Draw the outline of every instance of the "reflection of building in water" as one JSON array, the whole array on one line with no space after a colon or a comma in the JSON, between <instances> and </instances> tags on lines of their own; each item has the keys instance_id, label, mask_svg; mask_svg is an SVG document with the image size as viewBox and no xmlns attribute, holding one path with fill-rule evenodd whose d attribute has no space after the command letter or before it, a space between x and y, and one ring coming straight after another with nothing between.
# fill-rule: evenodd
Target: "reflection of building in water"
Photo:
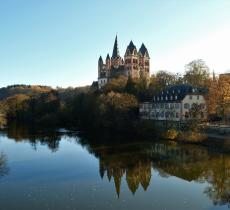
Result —
<instances>
[{"instance_id":1,"label":"reflection of building in water","mask_svg":"<svg viewBox=\"0 0 230 210\"><path fill-rule=\"evenodd\" d=\"M125 146L112 147L110 146L99 149L94 149L94 147L89 147L91 152L97 157L99 158L99 171L102 178L107 175L109 181L113 179L118 197L120 194L122 178L125 179L129 189L134 194L141 186L145 191L150 186L152 168L160 173L158 174L165 177L174 176L188 181L207 182L211 185L203 192L211 198L214 203L221 205L230 204L230 156L225 154L221 154L210 152L207 148L189 145L177 145L164 142L166 143L142 144L136 144Z\"/></svg>"},{"instance_id":2,"label":"reflection of building in water","mask_svg":"<svg viewBox=\"0 0 230 210\"><path fill-rule=\"evenodd\" d=\"M126 181L129 188L132 193L134 194L140 185L142 186L145 191L148 187L151 179L151 170L152 164L150 160L139 160L135 158L127 162L127 158L125 161L125 159L121 160L121 157L117 157L110 160L101 159L100 162L100 174L103 179L105 172L107 173L107 176L109 180L110 181L112 177L113 177L117 194L119 198L121 182L123 176L126 176Z\"/></svg>"},{"instance_id":3,"label":"reflection of building in water","mask_svg":"<svg viewBox=\"0 0 230 210\"><path fill-rule=\"evenodd\" d=\"M222 205L230 205L230 155L213 152L204 147L188 145L181 145L169 142L151 143L132 143L111 145L99 143L98 138L91 142L85 139L77 138L79 143L84 144L90 153L94 154L99 160L99 168L101 177L107 176L109 180L113 179L115 184L116 191L119 197L121 189L121 182L125 179L129 189L133 194L141 187L146 190L149 188L152 169L159 172L160 175L167 177L171 175L189 181L205 182L209 183L208 187L203 191L215 204ZM62 136L60 134L50 133L44 134L41 133L37 135L27 132L23 129L12 130L8 129L8 136L18 141L24 140L34 142L40 142L49 145L53 148L57 148L58 143ZM0 176L5 175L7 171L6 160L5 156L0 154Z\"/></svg>"}]
</instances>

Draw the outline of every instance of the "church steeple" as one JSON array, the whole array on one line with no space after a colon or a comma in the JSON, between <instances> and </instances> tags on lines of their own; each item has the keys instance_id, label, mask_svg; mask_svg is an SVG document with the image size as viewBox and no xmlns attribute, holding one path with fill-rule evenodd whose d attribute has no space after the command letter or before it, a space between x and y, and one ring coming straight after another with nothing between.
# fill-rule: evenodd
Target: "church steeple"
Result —
<instances>
[{"instance_id":1,"label":"church steeple","mask_svg":"<svg viewBox=\"0 0 230 210\"><path fill-rule=\"evenodd\" d=\"M214 70L213 71L213 78L212 78L214 82L216 79L216 78Z\"/></svg>"},{"instance_id":2,"label":"church steeple","mask_svg":"<svg viewBox=\"0 0 230 210\"><path fill-rule=\"evenodd\" d=\"M118 45L117 36L116 34L115 43L114 41L114 46L112 56L113 59L119 57L120 57L119 52Z\"/></svg>"}]
</instances>

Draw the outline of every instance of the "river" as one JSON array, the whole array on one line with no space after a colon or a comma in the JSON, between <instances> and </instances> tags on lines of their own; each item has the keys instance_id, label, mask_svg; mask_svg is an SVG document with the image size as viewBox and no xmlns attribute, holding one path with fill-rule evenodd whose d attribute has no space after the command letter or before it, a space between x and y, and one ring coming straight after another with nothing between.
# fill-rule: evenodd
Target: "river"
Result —
<instances>
[{"instance_id":1,"label":"river","mask_svg":"<svg viewBox=\"0 0 230 210\"><path fill-rule=\"evenodd\" d=\"M99 137L90 136L64 130L55 130L45 131L41 129L31 129L24 127L14 127L0 131L0 210L72 210L76 209L83 210L129 210L147 210L151 209L158 210L219 210L230 208L230 154L213 151L205 147L185 144L178 144L168 141L158 141L130 140L116 139L102 136L103 142Z\"/></svg>"}]
</instances>

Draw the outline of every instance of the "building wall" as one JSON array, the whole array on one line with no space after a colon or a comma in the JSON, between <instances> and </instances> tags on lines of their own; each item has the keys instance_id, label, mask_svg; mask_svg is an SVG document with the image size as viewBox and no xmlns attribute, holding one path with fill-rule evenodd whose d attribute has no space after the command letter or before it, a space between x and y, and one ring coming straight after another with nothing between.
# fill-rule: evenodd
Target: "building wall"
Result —
<instances>
[{"instance_id":1,"label":"building wall","mask_svg":"<svg viewBox=\"0 0 230 210\"><path fill-rule=\"evenodd\" d=\"M180 121L181 105L181 103L176 102L166 103L162 102L156 103L144 102L146 103L141 103L139 109L140 116L142 119L146 119L159 120L159 121L163 120L176 121Z\"/></svg>"},{"instance_id":2,"label":"building wall","mask_svg":"<svg viewBox=\"0 0 230 210\"><path fill-rule=\"evenodd\" d=\"M184 99L182 101L182 109L181 111L182 119L185 120L189 118L192 118L192 116L188 116L189 114L189 110L192 108L193 104L201 105L201 106L203 105L202 111L204 115L204 117L203 117L200 115L196 117L201 118L205 118L207 117L206 110L206 103L204 97L201 95L193 94L189 94L191 95L186 95Z\"/></svg>"},{"instance_id":3,"label":"building wall","mask_svg":"<svg viewBox=\"0 0 230 210\"><path fill-rule=\"evenodd\" d=\"M150 63L150 59L147 57L139 56L139 61L140 77L145 77L143 78L149 79Z\"/></svg>"},{"instance_id":4,"label":"building wall","mask_svg":"<svg viewBox=\"0 0 230 210\"><path fill-rule=\"evenodd\" d=\"M125 66L128 70L129 77L130 75L133 78L139 78L139 71L138 58L137 54L135 55L131 55L125 56Z\"/></svg>"},{"instance_id":5,"label":"building wall","mask_svg":"<svg viewBox=\"0 0 230 210\"><path fill-rule=\"evenodd\" d=\"M108 80L109 79L105 77L103 78L98 78L98 88L100 89L107 84Z\"/></svg>"},{"instance_id":6,"label":"building wall","mask_svg":"<svg viewBox=\"0 0 230 210\"><path fill-rule=\"evenodd\" d=\"M194 119L193 117L189 115L189 112L193 104L196 104L202 106L202 110L200 111L204 114L200 114L195 117L199 119L203 119L207 118L206 107L206 103L204 97L201 95L186 95L184 99L182 101L162 102L148 102L140 103L139 108L140 119L148 119L160 121L181 121L185 120Z\"/></svg>"}]
</instances>

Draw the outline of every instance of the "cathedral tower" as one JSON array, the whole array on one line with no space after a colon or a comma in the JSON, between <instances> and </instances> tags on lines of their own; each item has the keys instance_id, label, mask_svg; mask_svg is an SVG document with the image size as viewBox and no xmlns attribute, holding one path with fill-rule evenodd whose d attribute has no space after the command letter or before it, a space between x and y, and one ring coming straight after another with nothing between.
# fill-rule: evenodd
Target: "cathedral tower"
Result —
<instances>
[{"instance_id":1,"label":"cathedral tower","mask_svg":"<svg viewBox=\"0 0 230 210\"><path fill-rule=\"evenodd\" d=\"M120 67L118 66L122 64L122 60L119 54L118 44L117 37L116 35L114 46L112 55L111 60L111 66L115 67L116 68Z\"/></svg>"},{"instance_id":2,"label":"cathedral tower","mask_svg":"<svg viewBox=\"0 0 230 210\"><path fill-rule=\"evenodd\" d=\"M109 54L107 54L106 61L106 70L110 70L111 66L111 60Z\"/></svg>"},{"instance_id":3,"label":"cathedral tower","mask_svg":"<svg viewBox=\"0 0 230 210\"><path fill-rule=\"evenodd\" d=\"M100 55L98 62L98 76L99 78L103 70L103 64L104 66L103 61L103 60L101 56Z\"/></svg>"},{"instance_id":4,"label":"cathedral tower","mask_svg":"<svg viewBox=\"0 0 230 210\"><path fill-rule=\"evenodd\" d=\"M128 76L131 76L133 78L139 78L139 71L138 62L139 64L138 59L138 55L136 47L133 43L132 40L127 47L124 58L125 60L125 65L128 70Z\"/></svg>"},{"instance_id":5,"label":"cathedral tower","mask_svg":"<svg viewBox=\"0 0 230 210\"><path fill-rule=\"evenodd\" d=\"M139 57L139 61L140 73L140 77L143 77L149 79L150 63L150 59L148 51L144 44L142 43L141 47L140 48L138 53Z\"/></svg>"}]
</instances>

